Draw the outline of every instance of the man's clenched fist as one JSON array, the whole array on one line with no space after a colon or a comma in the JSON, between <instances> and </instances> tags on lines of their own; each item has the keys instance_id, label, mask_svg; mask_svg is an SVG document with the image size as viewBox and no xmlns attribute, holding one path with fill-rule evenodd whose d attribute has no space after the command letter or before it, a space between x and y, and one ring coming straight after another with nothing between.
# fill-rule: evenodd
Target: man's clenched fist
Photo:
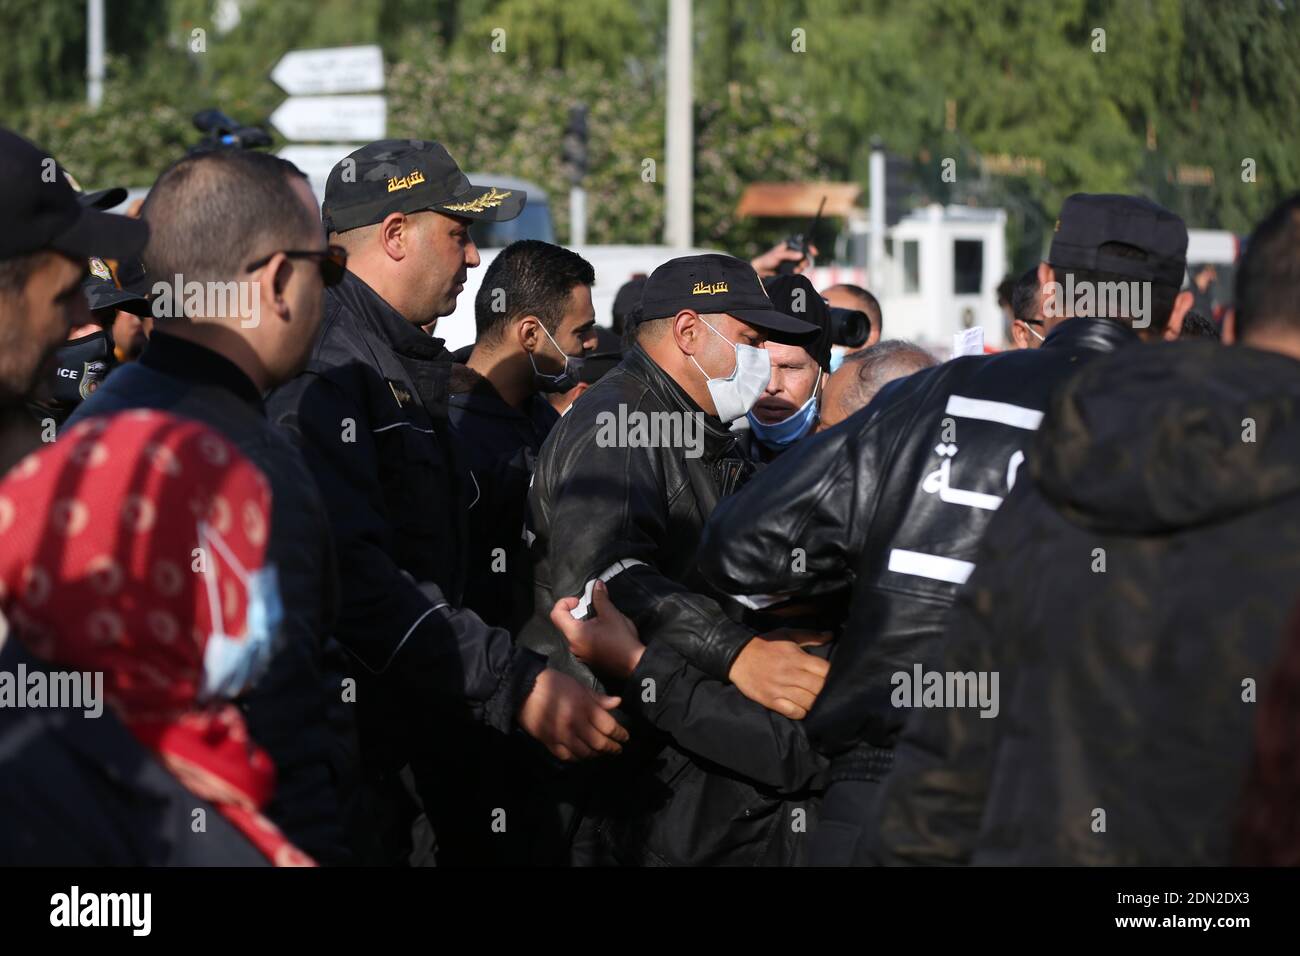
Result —
<instances>
[{"instance_id":1,"label":"man's clenched fist","mask_svg":"<svg viewBox=\"0 0 1300 956\"><path fill-rule=\"evenodd\" d=\"M733 663L728 679L746 696L768 708L792 719L803 719L812 707L824 684L830 666L826 661L803 650L803 646L822 644L831 638L829 633L782 628L756 637L747 644Z\"/></svg>"}]
</instances>

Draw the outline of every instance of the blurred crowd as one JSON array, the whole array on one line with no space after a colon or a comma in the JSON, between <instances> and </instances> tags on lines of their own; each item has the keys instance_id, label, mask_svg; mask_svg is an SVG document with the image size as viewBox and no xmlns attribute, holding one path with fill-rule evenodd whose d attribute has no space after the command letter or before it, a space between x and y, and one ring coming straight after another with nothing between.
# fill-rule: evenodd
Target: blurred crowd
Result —
<instances>
[{"instance_id":1,"label":"blurred crowd","mask_svg":"<svg viewBox=\"0 0 1300 956\"><path fill-rule=\"evenodd\" d=\"M319 205L303 173L283 158L239 147L199 149L167 166L131 215L114 215L124 190L87 191L42 148L0 129L0 863L12 865L727 865L1300 863L1300 195L1259 222L1236 269L1232 310L1216 315L1187 263L1188 228L1178 216L1141 196L1076 194L1063 203L1045 260L1002 287L1008 350L949 358L886 335L880 301L861 286L814 287L808 250L784 242L751 261L719 253L672 258L620 288L610 317L595 314L592 264L558 244L518 240L491 258L475 299L476 341L453 355L435 334L480 262L474 224L517 218L528 199L520 190L471 182L438 142L389 139L362 146L334 167Z\"/></svg>"}]
</instances>

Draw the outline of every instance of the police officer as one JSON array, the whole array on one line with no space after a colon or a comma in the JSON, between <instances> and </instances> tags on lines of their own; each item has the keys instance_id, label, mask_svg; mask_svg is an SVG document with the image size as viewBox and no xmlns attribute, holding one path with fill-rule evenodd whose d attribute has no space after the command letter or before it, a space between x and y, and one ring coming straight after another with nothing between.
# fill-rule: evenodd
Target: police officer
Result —
<instances>
[{"instance_id":1,"label":"police officer","mask_svg":"<svg viewBox=\"0 0 1300 956\"><path fill-rule=\"evenodd\" d=\"M553 662L597 686L627 685L626 707L646 730L637 748L614 766L594 765L587 789L574 773L555 799L573 834L571 859L580 863L777 865L798 860L802 842L781 822L806 804L822 769L795 722L810 708L824 680L827 664L798 645L804 632L757 635L695 575L700 532L712 509L754 469L729 426L748 412L765 392L771 369L763 344L771 338L798 343L820 332L816 326L775 309L753 267L728 255L678 257L658 267L645 283L635 347L557 423L542 450L530 498L536 574L535 616L520 642L549 654ZM634 620L647 649L612 669L571 655L568 629L552 614L557 599L574 601L579 616L595 601L595 581L606 581L613 605Z\"/></svg>"},{"instance_id":2,"label":"police officer","mask_svg":"<svg viewBox=\"0 0 1300 956\"><path fill-rule=\"evenodd\" d=\"M119 323L119 313L124 312L137 321L149 314L149 302L145 296L119 285L109 264L99 256L88 259L88 273L81 286L90 310L90 321L72 328L64 345L57 351L53 370L38 388L32 404L39 420L49 419L57 426L62 424L78 405L90 396L119 362L114 333Z\"/></svg>"},{"instance_id":3,"label":"police officer","mask_svg":"<svg viewBox=\"0 0 1300 956\"><path fill-rule=\"evenodd\" d=\"M447 405L451 355L422 329L452 311L467 275L481 261L469 231L472 222L509 220L521 213L526 197L518 190L471 184L441 144L416 140L384 140L360 148L338 163L328 178L322 216L331 240L349 252L349 272L340 285L327 291L324 321L305 373L270 397L271 411L299 442L326 497L345 585L337 636L356 662L358 714L367 785L356 815L364 821L365 860L428 862L433 849L426 818L437 827L491 826L492 820L440 819L441 802L456 785L437 755L454 747L461 720L475 720L507 733L518 724L562 760L618 751L626 733L607 711L617 704L547 667L540 656L513 645L509 632L489 626L461 604L466 570L468 509L474 502L472 480L452 445Z\"/></svg>"},{"instance_id":4,"label":"police officer","mask_svg":"<svg viewBox=\"0 0 1300 956\"><path fill-rule=\"evenodd\" d=\"M0 442L0 467L5 467L28 450L32 420L24 404L38 384L47 359L65 342L70 328L88 323L87 304L78 291L91 255L123 258L140 254L149 233L145 223L106 213L78 202L77 190L60 172L54 158L10 130L0 129L0 221L5 224L0 240L0 416L5 417Z\"/></svg>"}]
</instances>

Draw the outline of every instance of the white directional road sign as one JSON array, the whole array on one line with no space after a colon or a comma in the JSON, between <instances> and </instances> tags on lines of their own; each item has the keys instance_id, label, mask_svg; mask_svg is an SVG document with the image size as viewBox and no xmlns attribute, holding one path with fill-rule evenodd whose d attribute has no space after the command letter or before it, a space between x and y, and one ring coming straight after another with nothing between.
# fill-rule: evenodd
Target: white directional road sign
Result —
<instances>
[{"instance_id":1,"label":"white directional road sign","mask_svg":"<svg viewBox=\"0 0 1300 956\"><path fill-rule=\"evenodd\" d=\"M386 98L378 95L356 95L352 96L290 96L271 114L270 121L288 140L324 141L347 140L366 142L384 138L386 131Z\"/></svg>"},{"instance_id":2,"label":"white directional road sign","mask_svg":"<svg viewBox=\"0 0 1300 956\"><path fill-rule=\"evenodd\" d=\"M322 144L318 145L289 145L279 150L278 156L294 164L306 174L316 194L322 198L329 173L340 160L358 148L357 144Z\"/></svg>"},{"instance_id":3,"label":"white directional road sign","mask_svg":"<svg viewBox=\"0 0 1300 956\"><path fill-rule=\"evenodd\" d=\"M271 71L271 78L287 93L293 95L309 95L369 92L384 89L383 61L381 48L377 45L297 50L286 53Z\"/></svg>"}]
</instances>

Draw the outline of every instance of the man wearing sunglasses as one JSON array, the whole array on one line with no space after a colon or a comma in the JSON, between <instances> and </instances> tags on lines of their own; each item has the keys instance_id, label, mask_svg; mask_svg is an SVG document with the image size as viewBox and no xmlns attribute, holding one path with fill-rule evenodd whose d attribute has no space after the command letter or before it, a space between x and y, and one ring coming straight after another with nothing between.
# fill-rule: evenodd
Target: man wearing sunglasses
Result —
<instances>
[{"instance_id":1,"label":"man wearing sunglasses","mask_svg":"<svg viewBox=\"0 0 1300 956\"><path fill-rule=\"evenodd\" d=\"M301 371L322 320L324 286L343 277L346 257L342 250L328 249L312 192L300 170L275 156L229 148L188 156L164 171L149 193L141 214L151 230L143 258L148 274L154 278L154 332L139 359L116 370L77 410L70 422L127 409L165 410L204 422L227 436L267 475L273 494L267 560L276 567L284 619L268 672L239 701L253 738L269 752L277 768L277 787L267 815L302 849L324 864L351 860L336 781L348 777L332 727L346 729L352 705L342 703L339 676L327 677L327 639L332 633L338 589L335 557L324 502L299 453L267 417L262 396ZM187 515L169 514L164 520L184 520Z\"/></svg>"},{"instance_id":2,"label":"man wearing sunglasses","mask_svg":"<svg viewBox=\"0 0 1300 956\"><path fill-rule=\"evenodd\" d=\"M360 148L339 162L328 177L322 215L330 237L349 251L349 275L326 295L326 317L306 372L270 398L273 417L296 437L328 503L345 589L337 635L354 659L367 803L357 838L370 841L362 862L398 864L431 862L434 835L442 834L436 862L451 863L449 834L473 827L492 835L494 816L457 813L457 795L467 787L458 772L471 721L509 734L518 726L563 761L618 751L627 734L609 712L618 703L545 666L545 658L514 645L508 630L490 627L463 605L469 559L469 509L486 506L449 430L447 400L452 358L441 342L424 331L436 319L453 311L469 270L481 261L468 229L474 220L513 220L526 200L519 190L471 184L441 144L415 140L384 140ZM503 824L512 831L523 823L512 815Z\"/></svg>"}]
</instances>

